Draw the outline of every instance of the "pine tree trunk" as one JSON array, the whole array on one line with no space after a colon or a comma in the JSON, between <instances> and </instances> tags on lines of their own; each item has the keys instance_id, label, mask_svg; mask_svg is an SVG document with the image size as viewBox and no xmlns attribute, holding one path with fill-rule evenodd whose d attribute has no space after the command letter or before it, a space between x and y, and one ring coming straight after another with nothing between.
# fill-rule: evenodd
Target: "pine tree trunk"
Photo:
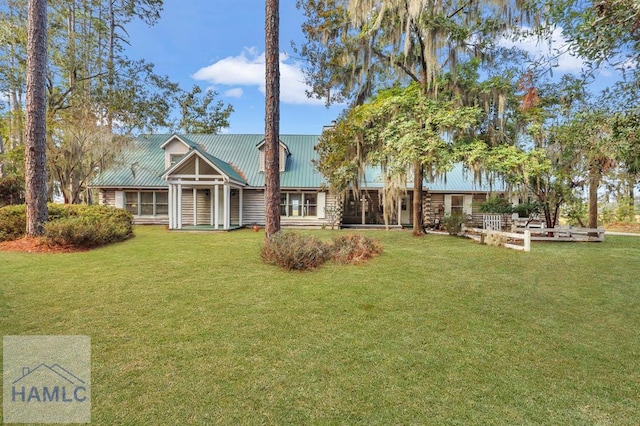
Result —
<instances>
[{"instance_id":1,"label":"pine tree trunk","mask_svg":"<svg viewBox=\"0 0 640 426\"><path fill-rule=\"evenodd\" d=\"M422 165L419 161L415 162L413 167L414 171L413 207L413 236L420 236L424 235L424 227L422 203L423 199L423 184L424 170Z\"/></svg>"},{"instance_id":2,"label":"pine tree trunk","mask_svg":"<svg viewBox=\"0 0 640 426\"><path fill-rule=\"evenodd\" d=\"M265 226L266 238L280 231L280 186L279 143L279 92L280 88L279 81L280 77L279 70L279 0L266 0L266 18L265 22L266 44L266 50L265 54L266 68L265 141Z\"/></svg>"},{"instance_id":3,"label":"pine tree trunk","mask_svg":"<svg viewBox=\"0 0 640 426\"><path fill-rule=\"evenodd\" d=\"M44 224L47 219L46 151L46 94L45 90L47 53L46 48L46 28L47 0L29 0L28 7L27 49L26 137L25 155L26 161L26 232L28 236L36 236L44 234Z\"/></svg>"},{"instance_id":4,"label":"pine tree trunk","mask_svg":"<svg viewBox=\"0 0 640 426\"><path fill-rule=\"evenodd\" d=\"M4 145L2 135L0 135L0 178L3 178L4 176L4 172L5 166L4 159L1 159L3 154L4 154Z\"/></svg>"}]
</instances>

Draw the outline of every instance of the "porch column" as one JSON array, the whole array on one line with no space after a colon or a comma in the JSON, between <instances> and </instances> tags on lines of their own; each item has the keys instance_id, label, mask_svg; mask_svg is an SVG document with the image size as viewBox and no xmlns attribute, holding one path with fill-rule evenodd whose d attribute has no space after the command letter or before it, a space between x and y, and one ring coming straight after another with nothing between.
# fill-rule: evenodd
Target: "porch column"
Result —
<instances>
[{"instance_id":1,"label":"porch column","mask_svg":"<svg viewBox=\"0 0 640 426\"><path fill-rule=\"evenodd\" d=\"M197 187L194 187L192 191L193 191L193 226L197 226Z\"/></svg>"},{"instance_id":2,"label":"porch column","mask_svg":"<svg viewBox=\"0 0 640 426\"><path fill-rule=\"evenodd\" d=\"M397 200L397 225L402 225L402 197L398 197Z\"/></svg>"},{"instance_id":3,"label":"porch column","mask_svg":"<svg viewBox=\"0 0 640 426\"><path fill-rule=\"evenodd\" d=\"M173 219L174 215L173 208L174 208L173 201L173 195L172 186L173 185L169 184L168 193L168 207L169 225L169 229L173 229Z\"/></svg>"},{"instance_id":4,"label":"porch column","mask_svg":"<svg viewBox=\"0 0 640 426\"><path fill-rule=\"evenodd\" d=\"M211 188L210 190L209 188L210 194L210 224L213 228L214 224L214 196L213 192L215 189L216 188Z\"/></svg>"},{"instance_id":5,"label":"porch column","mask_svg":"<svg viewBox=\"0 0 640 426\"><path fill-rule=\"evenodd\" d=\"M214 229L218 229L219 227L219 185L215 185L214 206L215 210L214 211Z\"/></svg>"},{"instance_id":6,"label":"porch column","mask_svg":"<svg viewBox=\"0 0 640 426\"><path fill-rule=\"evenodd\" d=\"M230 228L230 186L227 182L224 185L224 211L223 226L226 231Z\"/></svg>"},{"instance_id":7,"label":"porch column","mask_svg":"<svg viewBox=\"0 0 640 426\"><path fill-rule=\"evenodd\" d=\"M361 224L364 225L366 224L366 216L365 207L366 199L363 192L362 194L361 192Z\"/></svg>"},{"instance_id":8,"label":"porch column","mask_svg":"<svg viewBox=\"0 0 640 426\"><path fill-rule=\"evenodd\" d=\"M242 227L243 225L243 188L239 188L239 226Z\"/></svg>"},{"instance_id":9,"label":"porch column","mask_svg":"<svg viewBox=\"0 0 640 426\"><path fill-rule=\"evenodd\" d=\"M182 185L178 183L177 188L177 224L176 228L178 229L182 229Z\"/></svg>"}]
</instances>

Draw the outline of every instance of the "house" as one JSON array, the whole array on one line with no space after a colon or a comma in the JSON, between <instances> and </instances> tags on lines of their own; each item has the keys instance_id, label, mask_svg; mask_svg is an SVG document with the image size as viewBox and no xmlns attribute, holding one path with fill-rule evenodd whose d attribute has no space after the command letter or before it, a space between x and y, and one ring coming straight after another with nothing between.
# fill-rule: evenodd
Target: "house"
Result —
<instances>
[{"instance_id":1,"label":"house","mask_svg":"<svg viewBox=\"0 0 640 426\"><path fill-rule=\"evenodd\" d=\"M134 215L135 224L166 224L171 229L200 229L227 230L254 224L263 225L265 220L264 189L264 136L235 134L158 134L138 137L122 152L116 163L93 180L91 187L99 191L99 203L127 209ZM372 168L357 194L352 191L343 198L329 192L324 178L314 167L313 160L318 158L315 149L319 135L280 135L281 226L320 226L334 222L342 226L383 225L381 196L383 185ZM476 204L485 200L492 188L487 185L476 184L472 176L458 166L441 181L425 182L424 212L426 224L434 224L446 214L458 212L471 215L476 213ZM412 193L409 189L395 201L391 226L411 225Z\"/></svg>"}]
</instances>

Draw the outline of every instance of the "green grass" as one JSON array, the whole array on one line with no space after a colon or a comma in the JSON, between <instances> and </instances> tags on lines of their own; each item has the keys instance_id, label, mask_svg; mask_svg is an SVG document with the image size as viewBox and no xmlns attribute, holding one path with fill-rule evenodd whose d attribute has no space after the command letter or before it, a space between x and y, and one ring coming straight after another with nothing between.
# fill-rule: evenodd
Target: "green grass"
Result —
<instances>
[{"instance_id":1,"label":"green grass","mask_svg":"<svg viewBox=\"0 0 640 426\"><path fill-rule=\"evenodd\" d=\"M329 263L312 272L287 272L261 263L258 252L264 234L247 231L202 234L169 233L158 227L137 227L135 239L89 252L70 254L36 254L0 253L0 327L3 335L32 334L79 334L92 336L92 420L94 424L484 424L640 424L640 238L610 237L603 243L534 244L530 254L479 245L463 239L430 235L416 240L407 232L366 232L382 241L385 253L372 261L355 267ZM313 234L327 238L338 231L317 231Z\"/></svg>"}]
</instances>

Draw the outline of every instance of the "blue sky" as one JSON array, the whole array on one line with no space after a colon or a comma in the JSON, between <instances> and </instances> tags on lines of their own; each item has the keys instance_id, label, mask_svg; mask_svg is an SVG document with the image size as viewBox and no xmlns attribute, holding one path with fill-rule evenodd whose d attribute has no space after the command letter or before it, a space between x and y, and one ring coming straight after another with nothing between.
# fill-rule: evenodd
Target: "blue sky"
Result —
<instances>
[{"instance_id":1,"label":"blue sky","mask_svg":"<svg viewBox=\"0 0 640 426\"><path fill-rule=\"evenodd\" d=\"M157 73L168 76L188 90L195 84L216 90L223 101L232 104L235 110L230 119L230 128L223 131L230 133L264 133L264 22L265 0L166 0L160 21L152 27L136 22L127 26L131 44L126 53L133 59L144 59L155 64ZM302 44L304 38L300 28L305 17L295 8L295 0L281 0L280 6L281 94L281 114L280 129L282 134L320 134L322 127L338 117L342 107L337 105L327 109L321 100L307 98L299 61L292 57L291 41ZM552 38L553 45L536 41L513 43L504 41L503 45L515 45L536 54L561 46L563 42L559 29ZM583 65L580 59L564 54L554 72L556 77L568 72L578 73ZM612 70L603 70L597 75L596 88L611 84L620 75Z\"/></svg>"},{"instance_id":2,"label":"blue sky","mask_svg":"<svg viewBox=\"0 0 640 426\"><path fill-rule=\"evenodd\" d=\"M204 88L214 88L219 94L219 99L234 106L235 111L230 118L230 128L224 131L231 133L264 133L264 24L265 0L166 0L160 21L152 27L136 22L127 26L131 45L126 52L131 59L144 59L155 64L157 74L167 75L174 81L179 82L184 89L190 89L195 83ZM305 17L295 8L295 0L282 0L280 4L281 96L281 112L280 129L282 134L320 134L323 125L329 125L339 114L343 107L335 106L327 109L322 101L307 98L298 61L290 56L292 39L299 44L305 41L300 28Z\"/></svg>"}]
</instances>

